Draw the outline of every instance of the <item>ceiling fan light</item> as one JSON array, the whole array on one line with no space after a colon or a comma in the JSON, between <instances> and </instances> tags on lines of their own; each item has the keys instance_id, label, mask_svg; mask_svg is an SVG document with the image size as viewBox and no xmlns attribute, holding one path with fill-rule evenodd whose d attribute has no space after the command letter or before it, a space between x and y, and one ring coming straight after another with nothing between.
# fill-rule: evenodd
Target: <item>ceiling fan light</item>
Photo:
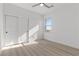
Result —
<instances>
[{"instance_id":1,"label":"ceiling fan light","mask_svg":"<svg viewBox=\"0 0 79 59\"><path fill-rule=\"evenodd\" d=\"M44 4L40 4L41 8L43 5Z\"/></svg>"}]
</instances>

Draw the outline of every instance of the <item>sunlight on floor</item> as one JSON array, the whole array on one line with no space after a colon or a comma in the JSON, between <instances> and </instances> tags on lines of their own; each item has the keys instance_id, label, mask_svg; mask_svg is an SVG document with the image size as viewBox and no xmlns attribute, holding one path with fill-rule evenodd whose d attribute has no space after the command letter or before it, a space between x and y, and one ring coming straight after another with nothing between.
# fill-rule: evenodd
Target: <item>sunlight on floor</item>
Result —
<instances>
[{"instance_id":1,"label":"sunlight on floor","mask_svg":"<svg viewBox=\"0 0 79 59\"><path fill-rule=\"evenodd\" d=\"M13 45L1 48L1 52L2 50L6 50L14 48L22 47L23 45L22 44L26 45L25 46L29 45L38 44L38 42L36 41L32 41L32 42L19 44L15 45Z\"/></svg>"},{"instance_id":2,"label":"sunlight on floor","mask_svg":"<svg viewBox=\"0 0 79 59\"><path fill-rule=\"evenodd\" d=\"M1 48L1 50L5 50L14 48L23 46L20 44L17 45L14 45L8 46Z\"/></svg>"},{"instance_id":3,"label":"sunlight on floor","mask_svg":"<svg viewBox=\"0 0 79 59\"><path fill-rule=\"evenodd\" d=\"M35 41L30 41L29 43L25 43L23 44L27 46L28 45L39 44L39 42Z\"/></svg>"}]
</instances>

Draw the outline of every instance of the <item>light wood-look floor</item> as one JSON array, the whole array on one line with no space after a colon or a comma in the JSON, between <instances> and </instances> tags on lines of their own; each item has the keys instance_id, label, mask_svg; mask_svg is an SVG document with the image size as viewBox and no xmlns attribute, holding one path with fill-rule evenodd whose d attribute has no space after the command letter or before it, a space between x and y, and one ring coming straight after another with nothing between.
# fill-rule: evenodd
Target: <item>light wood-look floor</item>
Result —
<instances>
[{"instance_id":1,"label":"light wood-look floor","mask_svg":"<svg viewBox=\"0 0 79 59\"><path fill-rule=\"evenodd\" d=\"M79 56L79 49L77 49L63 45L58 43L52 42L45 40L39 40L31 44L30 43L28 44L24 43L17 45L19 46L14 45L17 47L9 48L1 49L0 51L0 55L3 56ZM11 47L11 46L10 45L10 47Z\"/></svg>"}]
</instances>

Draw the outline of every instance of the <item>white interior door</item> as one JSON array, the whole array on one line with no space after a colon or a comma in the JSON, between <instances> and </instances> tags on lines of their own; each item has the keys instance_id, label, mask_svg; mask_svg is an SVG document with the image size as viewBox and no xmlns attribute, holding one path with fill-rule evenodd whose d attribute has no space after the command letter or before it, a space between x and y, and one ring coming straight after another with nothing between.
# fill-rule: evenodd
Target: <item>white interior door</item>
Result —
<instances>
[{"instance_id":1,"label":"white interior door","mask_svg":"<svg viewBox=\"0 0 79 59\"><path fill-rule=\"evenodd\" d=\"M5 16L5 25L6 29L5 27L6 31L6 35L5 46L7 46L18 43L18 18L14 16Z\"/></svg>"}]
</instances>

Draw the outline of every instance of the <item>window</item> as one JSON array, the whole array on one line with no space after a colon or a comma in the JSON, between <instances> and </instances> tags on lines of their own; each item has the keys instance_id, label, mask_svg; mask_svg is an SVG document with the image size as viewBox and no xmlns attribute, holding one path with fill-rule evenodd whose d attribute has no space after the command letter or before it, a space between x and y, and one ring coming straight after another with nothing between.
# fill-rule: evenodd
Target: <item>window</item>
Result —
<instances>
[{"instance_id":1,"label":"window","mask_svg":"<svg viewBox=\"0 0 79 59\"><path fill-rule=\"evenodd\" d=\"M52 24L53 26L52 19L53 18L49 17L46 19L45 25L46 29L46 31L48 31L52 30Z\"/></svg>"}]
</instances>

